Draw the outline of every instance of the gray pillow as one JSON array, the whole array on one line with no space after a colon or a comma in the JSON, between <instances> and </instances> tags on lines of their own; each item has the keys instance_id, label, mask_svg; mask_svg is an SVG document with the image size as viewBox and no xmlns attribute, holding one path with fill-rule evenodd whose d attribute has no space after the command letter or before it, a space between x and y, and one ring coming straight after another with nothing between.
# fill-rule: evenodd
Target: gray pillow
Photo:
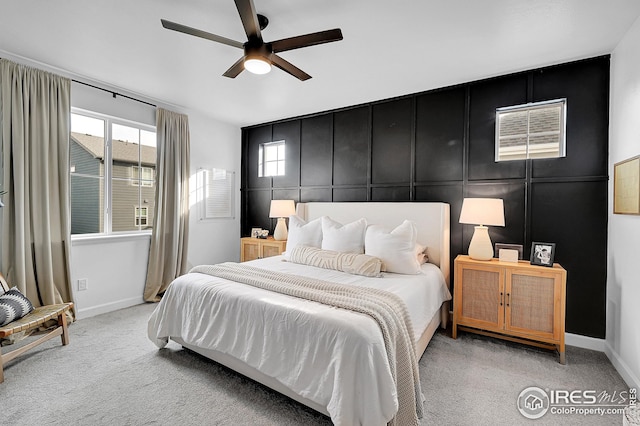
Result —
<instances>
[{"instance_id":1,"label":"gray pillow","mask_svg":"<svg viewBox=\"0 0 640 426\"><path fill-rule=\"evenodd\" d=\"M15 287L0 296L0 326L3 326L11 322L21 318L31 312L34 308L30 301Z\"/></svg>"}]
</instances>

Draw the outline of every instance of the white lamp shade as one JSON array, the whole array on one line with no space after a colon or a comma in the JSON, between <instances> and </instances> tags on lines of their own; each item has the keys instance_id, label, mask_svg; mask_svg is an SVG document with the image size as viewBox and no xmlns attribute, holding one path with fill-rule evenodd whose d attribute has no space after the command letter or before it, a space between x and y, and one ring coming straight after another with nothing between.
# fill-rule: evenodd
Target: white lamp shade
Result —
<instances>
[{"instance_id":1,"label":"white lamp shade","mask_svg":"<svg viewBox=\"0 0 640 426\"><path fill-rule=\"evenodd\" d=\"M458 223L480 225L505 226L504 211L503 199L482 198L464 198L459 221Z\"/></svg>"},{"instance_id":2,"label":"white lamp shade","mask_svg":"<svg viewBox=\"0 0 640 426\"><path fill-rule=\"evenodd\" d=\"M295 214L295 205L293 200L272 200L270 205L270 209L269 218L275 218L288 217Z\"/></svg>"},{"instance_id":3,"label":"white lamp shade","mask_svg":"<svg viewBox=\"0 0 640 426\"><path fill-rule=\"evenodd\" d=\"M466 224L476 224L475 229L470 243L468 252L470 258L477 260L489 260L493 258L493 246L488 233L488 228L482 225L501 226L505 226L503 199L479 198L464 198L459 222Z\"/></svg>"}]
</instances>

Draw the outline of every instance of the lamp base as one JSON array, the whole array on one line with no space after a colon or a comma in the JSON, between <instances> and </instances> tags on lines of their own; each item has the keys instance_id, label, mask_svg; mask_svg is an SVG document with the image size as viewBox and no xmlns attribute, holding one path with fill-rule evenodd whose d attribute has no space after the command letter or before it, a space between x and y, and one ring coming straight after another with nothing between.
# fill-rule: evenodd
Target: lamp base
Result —
<instances>
[{"instance_id":1,"label":"lamp base","mask_svg":"<svg viewBox=\"0 0 640 426\"><path fill-rule=\"evenodd\" d=\"M469 257L475 260L491 260L493 257L493 246L489 236L487 226L480 225L475 227L475 230L469 246L469 250L468 251Z\"/></svg>"},{"instance_id":2,"label":"lamp base","mask_svg":"<svg viewBox=\"0 0 640 426\"><path fill-rule=\"evenodd\" d=\"M281 218L278 218L276 227L273 234L274 239L282 241L283 240L287 240L288 236L288 231L286 225L285 218L283 217L279 217Z\"/></svg>"}]
</instances>

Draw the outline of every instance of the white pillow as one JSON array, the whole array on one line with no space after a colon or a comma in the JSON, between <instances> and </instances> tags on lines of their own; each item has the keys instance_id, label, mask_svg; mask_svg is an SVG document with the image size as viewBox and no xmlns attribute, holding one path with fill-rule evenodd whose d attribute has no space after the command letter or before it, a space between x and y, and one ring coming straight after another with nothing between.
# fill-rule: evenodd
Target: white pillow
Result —
<instances>
[{"instance_id":1,"label":"white pillow","mask_svg":"<svg viewBox=\"0 0 640 426\"><path fill-rule=\"evenodd\" d=\"M349 253L364 254L364 240L367 224L366 219L362 218L356 221L343 225L328 217L322 217L322 244L321 248L324 250L330 250L345 253Z\"/></svg>"},{"instance_id":2,"label":"white pillow","mask_svg":"<svg viewBox=\"0 0 640 426\"><path fill-rule=\"evenodd\" d=\"M380 258L383 262L387 272L391 272L405 274L417 274L421 271L419 263L417 259L416 250L417 229L415 223L411 221L406 220L400 225L390 232L384 227L377 225L371 225L367 228L365 236L365 254Z\"/></svg>"},{"instance_id":3,"label":"white pillow","mask_svg":"<svg viewBox=\"0 0 640 426\"><path fill-rule=\"evenodd\" d=\"M321 248L322 242L322 217L309 222L308 223L297 215L291 215L289 219L288 239L287 240L286 251L282 254L288 261L290 251L299 246L305 246Z\"/></svg>"}]
</instances>

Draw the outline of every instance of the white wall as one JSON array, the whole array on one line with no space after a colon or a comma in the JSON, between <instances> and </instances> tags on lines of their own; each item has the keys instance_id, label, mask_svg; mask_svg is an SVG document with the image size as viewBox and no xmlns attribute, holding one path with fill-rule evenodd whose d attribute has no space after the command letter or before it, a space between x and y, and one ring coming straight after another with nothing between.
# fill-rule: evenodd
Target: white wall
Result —
<instances>
[{"instance_id":1,"label":"white wall","mask_svg":"<svg viewBox=\"0 0 640 426\"><path fill-rule=\"evenodd\" d=\"M607 319L606 344L605 351L629 386L640 388L640 259L638 252L640 237L640 216L620 215L612 215L613 207L613 164L628 158L640 155L640 54L640 21L638 19L616 48L612 54L611 80L610 123L610 170L608 244Z\"/></svg>"},{"instance_id":2,"label":"white wall","mask_svg":"<svg viewBox=\"0 0 640 426\"><path fill-rule=\"evenodd\" d=\"M143 295L150 241L150 235L134 236L104 237L85 239L72 239L70 260L71 266L71 277L77 320L143 303ZM78 291L78 279L87 279L87 290Z\"/></svg>"},{"instance_id":3,"label":"white wall","mask_svg":"<svg viewBox=\"0 0 640 426\"><path fill-rule=\"evenodd\" d=\"M207 118L196 113L189 114L191 145L191 163L190 202L191 206L188 261L191 266L218 263L226 261L239 261L240 257L240 180L241 148L241 128ZM195 193L195 177L198 169L219 168L235 172L235 185L234 204L235 216L231 219L213 219L201 220L201 206Z\"/></svg>"}]
</instances>

